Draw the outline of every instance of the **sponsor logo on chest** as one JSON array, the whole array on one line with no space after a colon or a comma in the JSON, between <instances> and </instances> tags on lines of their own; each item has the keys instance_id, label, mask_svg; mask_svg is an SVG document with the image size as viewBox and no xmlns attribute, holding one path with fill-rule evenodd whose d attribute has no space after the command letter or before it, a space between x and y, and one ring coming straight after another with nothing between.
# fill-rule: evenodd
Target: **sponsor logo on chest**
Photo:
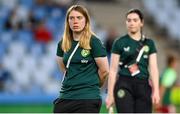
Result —
<instances>
[{"instance_id":1,"label":"sponsor logo on chest","mask_svg":"<svg viewBox=\"0 0 180 114\"><path fill-rule=\"evenodd\" d=\"M88 60L83 59L82 58L81 63L88 63Z\"/></svg>"},{"instance_id":2,"label":"sponsor logo on chest","mask_svg":"<svg viewBox=\"0 0 180 114\"><path fill-rule=\"evenodd\" d=\"M129 52L130 50L130 46L125 47L123 48L125 52Z\"/></svg>"}]
</instances>

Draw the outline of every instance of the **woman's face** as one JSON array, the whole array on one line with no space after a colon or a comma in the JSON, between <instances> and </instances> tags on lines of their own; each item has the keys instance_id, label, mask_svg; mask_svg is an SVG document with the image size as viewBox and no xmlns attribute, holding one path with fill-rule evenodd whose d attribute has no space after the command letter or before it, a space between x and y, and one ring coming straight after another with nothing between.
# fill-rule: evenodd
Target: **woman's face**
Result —
<instances>
[{"instance_id":1,"label":"woman's face","mask_svg":"<svg viewBox=\"0 0 180 114\"><path fill-rule=\"evenodd\" d=\"M133 33L135 33L140 32L141 28L143 25L143 23L140 19L138 14L134 13L131 13L127 15L126 24L128 31L128 32Z\"/></svg>"},{"instance_id":2,"label":"woman's face","mask_svg":"<svg viewBox=\"0 0 180 114\"><path fill-rule=\"evenodd\" d=\"M74 10L72 10L69 15L69 20L68 18L69 25L72 31L75 32L82 32L82 31L84 28L86 24L86 20L84 16L79 12Z\"/></svg>"}]
</instances>

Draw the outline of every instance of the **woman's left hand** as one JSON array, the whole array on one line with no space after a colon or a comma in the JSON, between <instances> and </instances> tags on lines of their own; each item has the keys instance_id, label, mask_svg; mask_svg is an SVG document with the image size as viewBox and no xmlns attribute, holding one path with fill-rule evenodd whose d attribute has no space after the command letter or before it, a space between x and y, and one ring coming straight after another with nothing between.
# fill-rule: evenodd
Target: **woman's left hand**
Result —
<instances>
[{"instance_id":1,"label":"woman's left hand","mask_svg":"<svg viewBox=\"0 0 180 114\"><path fill-rule=\"evenodd\" d=\"M152 96L152 103L156 105L159 104L160 100L160 96L158 91L153 91Z\"/></svg>"}]
</instances>

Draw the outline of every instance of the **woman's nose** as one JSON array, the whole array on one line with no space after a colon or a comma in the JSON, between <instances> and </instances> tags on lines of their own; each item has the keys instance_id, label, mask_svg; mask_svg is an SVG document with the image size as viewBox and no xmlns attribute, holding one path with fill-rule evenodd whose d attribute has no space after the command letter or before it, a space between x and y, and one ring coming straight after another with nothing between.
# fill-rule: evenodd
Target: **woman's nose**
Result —
<instances>
[{"instance_id":1,"label":"woman's nose","mask_svg":"<svg viewBox=\"0 0 180 114\"><path fill-rule=\"evenodd\" d=\"M76 17L74 20L74 23L78 23L78 19Z\"/></svg>"}]
</instances>

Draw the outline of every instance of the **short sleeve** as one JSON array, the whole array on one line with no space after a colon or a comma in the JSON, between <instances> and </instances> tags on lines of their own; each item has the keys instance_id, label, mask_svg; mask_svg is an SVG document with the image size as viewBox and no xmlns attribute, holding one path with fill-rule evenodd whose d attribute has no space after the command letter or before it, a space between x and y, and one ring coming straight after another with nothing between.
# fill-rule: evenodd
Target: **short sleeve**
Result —
<instances>
[{"instance_id":1,"label":"short sleeve","mask_svg":"<svg viewBox=\"0 0 180 114\"><path fill-rule=\"evenodd\" d=\"M120 50L120 44L118 42L120 41L118 39L114 41L112 47L111 53L113 53L121 55Z\"/></svg>"},{"instance_id":2,"label":"short sleeve","mask_svg":"<svg viewBox=\"0 0 180 114\"><path fill-rule=\"evenodd\" d=\"M60 41L59 42L57 46L57 50L56 55L62 57L63 57L64 52L63 51L61 47L62 45L62 40Z\"/></svg>"},{"instance_id":3,"label":"short sleeve","mask_svg":"<svg viewBox=\"0 0 180 114\"><path fill-rule=\"evenodd\" d=\"M157 51L154 41L150 39L149 41L149 45L150 49L149 54L156 53L157 53Z\"/></svg>"},{"instance_id":4,"label":"short sleeve","mask_svg":"<svg viewBox=\"0 0 180 114\"><path fill-rule=\"evenodd\" d=\"M99 57L103 57L107 56L106 50L105 47L99 39L95 37L93 37L92 36L91 41L90 45L91 43L91 49L92 47L91 52L94 58Z\"/></svg>"}]
</instances>

